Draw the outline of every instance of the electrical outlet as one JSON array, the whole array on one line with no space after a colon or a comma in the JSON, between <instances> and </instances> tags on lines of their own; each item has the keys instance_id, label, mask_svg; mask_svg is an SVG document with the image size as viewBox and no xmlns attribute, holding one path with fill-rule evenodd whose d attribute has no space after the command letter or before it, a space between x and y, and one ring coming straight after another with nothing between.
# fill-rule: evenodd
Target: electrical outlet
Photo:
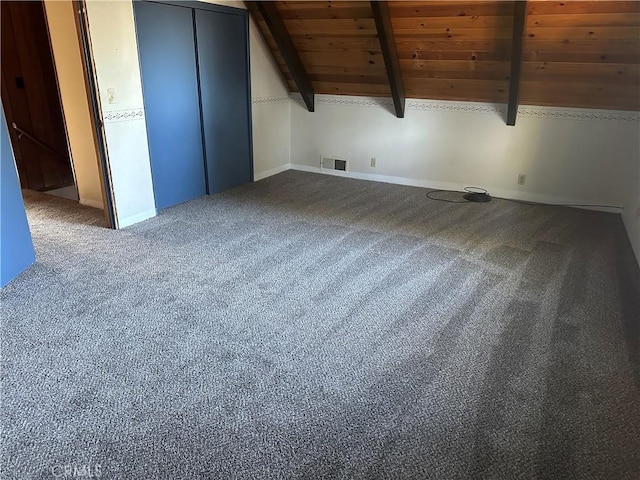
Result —
<instances>
[{"instance_id":1,"label":"electrical outlet","mask_svg":"<svg viewBox=\"0 0 640 480\"><path fill-rule=\"evenodd\" d=\"M526 174L520 174L518 175L518 179L517 181L518 185L525 185L526 181Z\"/></svg>"},{"instance_id":2,"label":"electrical outlet","mask_svg":"<svg viewBox=\"0 0 640 480\"><path fill-rule=\"evenodd\" d=\"M116 93L115 88L109 88L107 89L107 93L108 103L111 104L116 103Z\"/></svg>"},{"instance_id":3,"label":"electrical outlet","mask_svg":"<svg viewBox=\"0 0 640 480\"><path fill-rule=\"evenodd\" d=\"M376 159L375 157L371 157L370 160L370 166L372 167L376 167Z\"/></svg>"}]
</instances>

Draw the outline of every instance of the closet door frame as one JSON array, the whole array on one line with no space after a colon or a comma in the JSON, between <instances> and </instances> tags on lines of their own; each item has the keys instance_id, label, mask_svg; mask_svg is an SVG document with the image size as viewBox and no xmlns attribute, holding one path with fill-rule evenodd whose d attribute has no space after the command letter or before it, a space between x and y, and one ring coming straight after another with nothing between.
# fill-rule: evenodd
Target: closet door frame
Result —
<instances>
[{"instance_id":1,"label":"closet door frame","mask_svg":"<svg viewBox=\"0 0 640 480\"><path fill-rule=\"evenodd\" d=\"M253 128L252 123L252 107L251 84L250 57L249 18L248 10L232 7L207 3L198 1L160 0L132 0L135 1L141 1L168 5L196 10L204 10L224 14L240 16L243 19L245 44L245 55L246 63L245 68L247 80L247 85L246 98L248 113L247 117L248 127L250 182L254 182ZM207 166L206 151L204 151L205 155L204 161L206 190L209 195L209 183L207 179ZM202 105L200 105L201 124L202 126ZM194 24L194 34L198 34L195 31L195 21Z\"/></svg>"}]
</instances>

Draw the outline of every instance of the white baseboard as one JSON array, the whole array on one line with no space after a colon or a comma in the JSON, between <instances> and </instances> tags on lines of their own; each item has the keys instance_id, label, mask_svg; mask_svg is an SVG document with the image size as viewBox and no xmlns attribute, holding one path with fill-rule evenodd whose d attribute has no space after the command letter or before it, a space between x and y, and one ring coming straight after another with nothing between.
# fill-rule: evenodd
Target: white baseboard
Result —
<instances>
[{"instance_id":1,"label":"white baseboard","mask_svg":"<svg viewBox=\"0 0 640 480\"><path fill-rule=\"evenodd\" d=\"M254 181L258 181L271 176L278 174L287 170L291 169L291 164L287 163L278 167L262 172L258 173L254 173Z\"/></svg>"},{"instance_id":2,"label":"white baseboard","mask_svg":"<svg viewBox=\"0 0 640 480\"><path fill-rule=\"evenodd\" d=\"M97 201L90 199L80 198L79 203L83 205L95 208L102 210L104 209L102 201Z\"/></svg>"},{"instance_id":3,"label":"white baseboard","mask_svg":"<svg viewBox=\"0 0 640 480\"><path fill-rule=\"evenodd\" d=\"M347 171L339 171L323 169L306 165L296 164L291 164L291 169L296 170L373 181L442 190L449 190L462 192L467 185L453 183L394 176ZM476 186L486 188L493 197L499 197L509 199L548 204L590 205L595 202L572 198L551 196L549 195L507 190L489 186L479 185L473 185ZM593 210L615 213L621 213L623 206L607 207L594 207L577 207Z\"/></svg>"},{"instance_id":4,"label":"white baseboard","mask_svg":"<svg viewBox=\"0 0 640 480\"><path fill-rule=\"evenodd\" d=\"M118 228L124 228L143 221L150 218L154 217L158 214L156 209L150 209L139 213L122 219L118 218Z\"/></svg>"}]
</instances>

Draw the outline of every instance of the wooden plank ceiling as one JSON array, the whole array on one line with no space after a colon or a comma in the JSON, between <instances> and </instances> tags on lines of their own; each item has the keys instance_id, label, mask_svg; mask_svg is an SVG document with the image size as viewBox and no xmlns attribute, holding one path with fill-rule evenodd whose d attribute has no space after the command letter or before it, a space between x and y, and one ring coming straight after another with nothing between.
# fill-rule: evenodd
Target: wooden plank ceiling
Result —
<instances>
[{"instance_id":1,"label":"wooden plank ceiling","mask_svg":"<svg viewBox=\"0 0 640 480\"><path fill-rule=\"evenodd\" d=\"M528 0L526 9L519 91L519 104L544 105L631 110L640 110L640 1L562 1ZM388 4L406 97L415 98L508 103L514 6L512 1L450 1L392 1ZM370 2L356 1L281 1L275 3L316 93L375 96L392 96ZM249 3L249 8L292 91L297 88L270 32L255 4Z\"/></svg>"}]
</instances>

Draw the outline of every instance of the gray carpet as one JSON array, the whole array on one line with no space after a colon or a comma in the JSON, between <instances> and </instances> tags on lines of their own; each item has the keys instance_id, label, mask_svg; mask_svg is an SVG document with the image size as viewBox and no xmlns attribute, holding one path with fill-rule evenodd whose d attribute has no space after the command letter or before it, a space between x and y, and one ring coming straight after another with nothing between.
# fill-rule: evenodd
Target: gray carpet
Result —
<instances>
[{"instance_id":1,"label":"gray carpet","mask_svg":"<svg viewBox=\"0 0 640 480\"><path fill-rule=\"evenodd\" d=\"M100 228L101 213L60 199L44 204L37 194L27 198L38 263L2 291L2 478L68 478L79 473L116 479L264 478L393 479L637 478L640 471L639 272L619 215L558 207L522 205L498 199L488 204L449 204L428 200L423 189L289 171L249 186L168 209L155 218L119 232Z\"/></svg>"}]
</instances>

